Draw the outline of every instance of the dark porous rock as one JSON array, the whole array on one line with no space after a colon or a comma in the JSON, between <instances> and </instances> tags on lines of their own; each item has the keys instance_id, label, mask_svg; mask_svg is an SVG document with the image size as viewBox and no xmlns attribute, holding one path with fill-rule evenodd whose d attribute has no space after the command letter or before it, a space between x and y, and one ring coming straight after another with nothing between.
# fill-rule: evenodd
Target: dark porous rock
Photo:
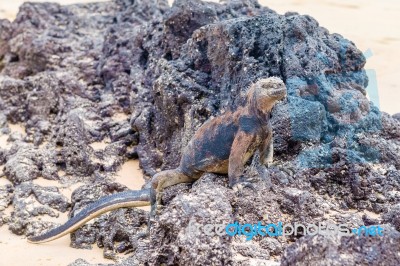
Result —
<instances>
[{"instance_id":1,"label":"dark porous rock","mask_svg":"<svg viewBox=\"0 0 400 266\"><path fill-rule=\"evenodd\" d=\"M385 225L383 232L383 236L374 236L354 235L349 237L317 236L307 236L302 238L286 249L282 257L282 265L372 265L397 265L400 260L400 233L391 227Z\"/></svg>"},{"instance_id":2,"label":"dark porous rock","mask_svg":"<svg viewBox=\"0 0 400 266\"><path fill-rule=\"evenodd\" d=\"M73 262L67 265L70 266L91 266L94 265L89 263L83 259L78 259ZM100 266L111 266L115 264L113 264L97 264ZM132 265L136 265L134 264L129 264Z\"/></svg>"},{"instance_id":3,"label":"dark porous rock","mask_svg":"<svg viewBox=\"0 0 400 266\"><path fill-rule=\"evenodd\" d=\"M400 136L400 131L399 133L400 127L400 123L399 119L396 119L396 115L392 116L392 117L388 114L384 112L382 112L382 134L385 134L385 137L391 139L398 139Z\"/></svg>"},{"instance_id":4,"label":"dark porous rock","mask_svg":"<svg viewBox=\"0 0 400 266\"><path fill-rule=\"evenodd\" d=\"M142 254L141 261L146 258L142 249L144 248L148 249L148 242L143 238L147 235L148 218L148 214L146 211L134 209L120 209L110 213L109 217L99 224L100 230L97 241L97 245L104 248L104 257L112 259L116 259L116 254L121 253L142 251L137 254Z\"/></svg>"},{"instance_id":5,"label":"dark porous rock","mask_svg":"<svg viewBox=\"0 0 400 266\"><path fill-rule=\"evenodd\" d=\"M104 256L111 259L117 259L115 254L130 251L136 251L141 246L149 246L144 242L143 237L147 230L148 214L146 211L134 209L120 209L100 216L91 224L87 224L73 233L71 238L72 242L72 246L82 248L90 248L90 245L96 243L100 247L104 248ZM115 193L125 191L127 188L117 183L110 182L105 180L101 182L81 187L74 191L72 198L72 204L73 206L70 217L74 214L76 214L84 207L101 197Z\"/></svg>"},{"instance_id":6,"label":"dark porous rock","mask_svg":"<svg viewBox=\"0 0 400 266\"><path fill-rule=\"evenodd\" d=\"M19 235L23 234L30 235L36 235L46 230L50 224L54 227L54 223L43 224L34 218L45 214L54 217L58 217L58 212L64 212L69 208L70 204L67 198L60 193L58 187L43 187L36 185L31 182L25 182L15 187L12 204L14 208L10 218L9 227L12 232Z\"/></svg>"},{"instance_id":7,"label":"dark porous rock","mask_svg":"<svg viewBox=\"0 0 400 266\"><path fill-rule=\"evenodd\" d=\"M12 183L17 184L28 181L31 181L40 177L51 180L59 180L57 162L57 152L54 146L48 144L44 147L40 149L29 143L21 142L16 141L9 151L5 152L6 162L3 170L4 174Z\"/></svg>"},{"instance_id":8,"label":"dark porous rock","mask_svg":"<svg viewBox=\"0 0 400 266\"><path fill-rule=\"evenodd\" d=\"M303 222L306 219L318 217L323 215L324 208L321 206L321 202L316 199L317 198L307 191L303 191L295 188L288 188L284 190L284 199L281 203L281 208L284 212L292 214L293 216Z\"/></svg>"},{"instance_id":9,"label":"dark porous rock","mask_svg":"<svg viewBox=\"0 0 400 266\"><path fill-rule=\"evenodd\" d=\"M282 252L282 245L277 239L268 237L262 239L259 244L264 250L268 250L270 255L273 256L279 256Z\"/></svg>"},{"instance_id":10,"label":"dark porous rock","mask_svg":"<svg viewBox=\"0 0 400 266\"><path fill-rule=\"evenodd\" d=\"M6 184L0 185L0 227L5 224L9 222L10 218L10 214L7 212L7 208L11 206L13 197L14 187L12 184L7 184L7 181ZM0 172L0 182L2 182L3 183L2 179L4 179L4 175Z\"/></svg>"},{"instance_id":11,"label":"dark porous rock","mask_svg":"<svg viewBox=\"0 0 400 266\"><path fill-rule=\"evenodd\" d=\"M253 259L266 260L270 259L270 255L268 251L264 249L259 247L257 244L247 243L243 243L241 244L234 244L233 246L234 254L238 254L245 257Z\"/></svg>"},{"instance_id":12,"label":"dark porous rock","mask_svg":"<svg viewBox=\"0 0 400 266\"><path fill-rule=\"evenodd\" d=\"M60 178L59 174L59 170L63 170L65 169L60 169L58 163L60 163L58 160L58 153L57 148L54 144L47 143L40 148L38 152L38 167L40 171L40 176L48 180L59 180Z\"/></svg>"},{"instance_id":13,"label":"dark porous rock","mask_svg":"<svg viewBox=\"0 0 400 266\"><path fill-rule=\"evenodd\" d=\"M274 151L281 156L285 154L285 157L297 155L301 147L301 142L312 143L320 143L327 132L328 123L325 108L319 101L312 101L297 97L289 96L287 102L288 103L278 103L274 109L273 108L271 123L274 129Z\"/></svg>"},{"instance_id":14,"label":"dark porous rock","mask_svg":"<svg viewBox=\"0 0 400 266\"><path fill-rule=\"evenodd\" d=\"M195 183L190 194L187 193L181 194L174 198L157 219L150 232L150 249L151 255L149 263L153 265L163 264L161 263L172 264L186 265L190 264L201 265L207 264L220 265L231 261L232 257L230 246L230 240L227 235L221 236L209 236L196 230L196 228L204 226L206 224L225 224L232 219L232 211L229 199L231 193L228 188L208 182Z\"/></svg>"},{"instance_id":15,"label":"dark porous rock","mask_svg":"<svg viewBox=\"0 0 400 266\"><path fill-rule=\"evenodd\" d=\"M7 119L6 115L2 112L0 110L0 133L5 134L9 134L10 132L8 125Z\"/></svg>"},{"instance_id":16,"label":"dark porous rock","mask_svg":"<svg viewBox=\"0 0 400 266\"><path fill-rule=\"evenodd\" d=\"M39 177L40 175L40 171L38 166L37 157L38 159L37 151L33 145L21 142L15 143L11 149L7 154L7 161L4 167L3 171L5 175L12 183L16 184L20 184L21 182L30 181Z\"/></svg>"},{"instance_id":17,"label":"dark porous rock","mask_svg":"<svg viewBox=\"0 0 400 266\"><path fill-rule=\"evenodd\" d=\"M58 129L56 140L56 144L60 149L60 161L65 165L65 169L66 173L71 174L75 174L83 176L90 176L94 170L90 158L92 152L87 136L87 132L82 119L77 114L73 113L68 116L68 117L64 125Z\"/></svg>"},{"instance_id":18,"label":"dark porous rock","mask_svg":"<svg viewBox=\"0 0 400 266\"><path fill-rule=\"evenodd\" d=\"M324 106L320 103L316 101L309 101L296 97L288 97L289 104L288 109L289 110L290 120L292 123L290 126L292 133L291 135L292 141L310 141L319 142L327 129L327 120Z\"/></svg>"},{"instance_id":19,"label":"dark porous rock","mask_svg":"<svg viewBox=\"0 0 400 266\"><path fill-rule=\"evenodd\" d=\"M25 81L19 79L15 79L6 75L2 75L0 78L0 85L2 89L0 91L0 106L3 113L7 118L10 122L15 123L22 120L26 120L26 112L25 105L27 96L30 91L28 89Z\"/></svg>"},{"instance_id":20,"label":"dark porous rock","mask_svg":"<svg viewBox=\"0 0 400 266\"><path fill-rule=\"evenodd\" d=\"M399 121L400 121L400 113L395 113L397 114L392 115L393 118Z\"/></svg>"},{"instance_id":21,"label":"dark porous rock","mask_svg":"<svg viewBox=\"0 0 400 266\"><path fill-rule=\"evenodd\" d=\"M387 213L383 215L383 221L392 225L398 231L400 231L400 204L396 204L398 205L392 206L392 207Z\"/></svg>"},{"instance_id":22,"label":"dark porous rock","mask_svg":"<svg viewBox=\"0 0 400 266\"><path fill-rule=\"evenodd\" d=\"M0 137L8 143L0 149L0 164L3 176L13 183L0 189L0 208L13 205L12 218L1 216L15 234L36 235L57 224L45 220L46 215L55 217L69 208L68 200L54 187L41 187L32 183L40 177L67 185L80 181L85 184L73 192L71 216L102 196L123 191L127 188L111 180L126 160L138 159L146 176L152 176L162 170L174 168L179 164L183 149L200 126L209 118L237 108L245 103L245 95L250 85L260 78L276 76L285 81L289 96L277 104L272 111L271 124L274 131L274 165L267 167L260 165L258 153L246 164L244 175L255 188L234 192L228 187L228 178L224 175L206 174L193 184L182 184L166 189L162 197L164 206L151 222L150 236L146 236L148 212L124 208L101 216L72 234L72 246L86 248L95 243L104 248L104 256L118 260L118 252L133 252L121 265L252 265L279 264L282 253L284 263L308 264L315 256L315 262L329 264L335 258L344 264L368 264L374 257L377 264L390 264L394 261L397 247L391 248L389 244L398 241L397 232L393 230L382 238L368 239L366 247L384 252L387 256L375 257L362 247L362 238L353 237L331 238L287 237L267 238L256 236L247 242L244 236L209 236L203 233L194 235L189 226L222 223L316 223L320 222L345 223L355 227L385 222L399 230L400 176L400 124L398 115L391 116L379 110L366 96L368 78L364 69L366 58L351 41L320 26L314 18L291 12L282 16L255 1L236 0L214 3L197 0L176 0L170 8L166 0L115 0L107 2L79 4L64 6L52 3L24 3L14 21L0 20ZM314 239L321 240L321 246L315 246Z\"/></svg>"},{"instance_id":23,"label":"dark porous rock","mask_svg":"<svg viewBox=\"0 0 400 266\"><path fill-rule=\"evenodd\" d=\"M8 185L0 186L0 212L4 211L12 202L13 192L14 190L12 185L10 184L6 184Z\"/></svg>"},{"instance_id":24,"label":"dark porous rock","mask_svg":"<svg viewBox=\"0 0 400 266\"><path fill-rule=\"evenodd\" d=\"M70 266L90 266L91 264L86 261L82 259L78 259L73 262L67 265Z\"/></svg>"},{"instance_id":25,"label":"dark porous rock","mask_svg":"<svg viewBox=\"0 0 400 266\"><path fill-rule=\"evenodd\" d=\"M91 203L102 197L116 192L120 192L125 190L127 188L117 183L114 183L104 180L94 184L86 185L80 187L74 191L71 197L71 201L72 209L70 213L70 217L75 215L86 206ZM99 224L96 220L93 225L89 224L85 225L76 231L71 235L72 245L76 247L82 247L89 248L91 244L95 244L98 234L98 228ZM104 215L97 220L101 219L104 220Z\"/></svg>"},{"instance_id":26,"label":"dark porous rock","mask_svg":"<svg viewBox=\"0 0 400 266\"><path fill-rule=\"evenodd\" d=\"M281 116L287 119L286 125L292 125L291 130L276 125L275 132L280 143L278 150L285 155L289 154L298 141L306 142L315 141L331 141L334 136L338 135L350 143L355 143L354 134L343 134L354 129L372 130L379 127L380 117L376 110L370 107L365 97L365 87L367 83L367 77L363 69L365 58L354 44L338 35L331 35L310 17L291 14L280 16L268 9L255 6L253 12L259 16L228 20L218 20L209 12L212 23L196 30L183 46L179 54L175 50L166 52L164 58L158 59L160 53L153 47L147 56L149 63L146 69L143 83L151 85L150 94L142 95L143 101L154 101L155 105L142 105L142 110L133 112L132 123L137 130L141 132L138 150L138 154L147 174L154 174L154 169L175 167L179 161L180 152L187 143L195 130L211 115L217 114L225 109L235 108L243 102L243 96L249 84L258 78L275 75L282 77L285 81L292 100L285 105L287 116L281 112L274 112L273 121L280 121ZM233 13L241 3L229 1L223 8ZM172 9L174 15L180 7L185 17L185 8L181 7L178 2ZM190 0L187 6L193 5L200 10L205 6ZM193 20L199 19L199 25L203 22L203 18L194 16ZM157 153L152 152L149 148L153 146ZM307 163L314 164L311 156ZM355 100L347 102L347 98ZM168 15L165 23L170 20Z\"/></svg>"}]
</instances>

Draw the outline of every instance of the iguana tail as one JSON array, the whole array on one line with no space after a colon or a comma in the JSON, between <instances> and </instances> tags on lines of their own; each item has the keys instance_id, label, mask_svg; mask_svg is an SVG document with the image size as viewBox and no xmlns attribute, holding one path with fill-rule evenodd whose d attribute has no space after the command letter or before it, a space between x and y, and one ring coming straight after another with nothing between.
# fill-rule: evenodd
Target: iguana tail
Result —
<instances>
[{"instance_id":1,"label":"iguana tail","mask_svg":"<svg viewBox=\"0 0 400 266\"><path fill-rule=\"evenodd\" d=\"M43 243L51 241L59 238L76 230L84 224L90 220L104 213L115 209L127 207L133 207L150 206L150 189L144 189L137 191L127 191L115 194L101 198L97 201L87 206L75 216L73 217L64 224L49 231L41 235L28 238L28 241L32 243Z\"/></svg>"}]
</instances>

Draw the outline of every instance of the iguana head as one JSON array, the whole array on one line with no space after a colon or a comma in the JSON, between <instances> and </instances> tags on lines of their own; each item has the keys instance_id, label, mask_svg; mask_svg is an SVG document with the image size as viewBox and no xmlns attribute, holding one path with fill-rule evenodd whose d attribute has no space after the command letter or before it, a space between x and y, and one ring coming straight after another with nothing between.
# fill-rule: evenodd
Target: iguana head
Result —
<instances>
[{"instance_id":1,"label":"iguana head","mask_svg":"<svg viewBox=\"0 0 400 266\"><path fill-rule=\"evenodd\" d=\"M258 80L255 84L254 83L248 93L248 104L255 106L252 106L262 112L269 112L275 104L278 101L286 97L287 91L286 87L284 83L280 78L276 77L269 77L271 78L262 79Z\"/></svg>"}]
</instances>

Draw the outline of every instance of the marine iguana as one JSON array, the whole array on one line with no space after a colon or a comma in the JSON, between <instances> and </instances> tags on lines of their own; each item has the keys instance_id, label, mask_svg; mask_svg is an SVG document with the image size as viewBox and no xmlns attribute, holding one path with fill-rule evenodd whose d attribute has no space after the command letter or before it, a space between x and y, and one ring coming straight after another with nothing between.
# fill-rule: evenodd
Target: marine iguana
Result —
<instances>
[{"instance_id":1,"label":"marine iguana","mask_svg":"<svg viewBox=\"0 0 400 266\"><path fill-rule=\"evenodd\" d=\"M272 129L269 119L271 110L277 101L283 99L286 95L286 87L282 80L276 77L262 79L251 85L247 93L246 104L235 111L226 113L206 121L197 131L183 151L179 167L175 169L162 171L151 178L151 188L137 191L127 191L104 197L86 207L64 224L38 236L30 237L28 241L34 243L42 243L51 241L74 231L88 221L105 212L124 207L152 206L152 214L160 206L162 190L167 187L181 183L192 182L200 178L203 173L209 173L228 174L230 187L237 190L250 185L242 176L245 164L255 152L259 150L261 163L268 165L273 162L273 152Z\"/></svg>"}]
</instances>

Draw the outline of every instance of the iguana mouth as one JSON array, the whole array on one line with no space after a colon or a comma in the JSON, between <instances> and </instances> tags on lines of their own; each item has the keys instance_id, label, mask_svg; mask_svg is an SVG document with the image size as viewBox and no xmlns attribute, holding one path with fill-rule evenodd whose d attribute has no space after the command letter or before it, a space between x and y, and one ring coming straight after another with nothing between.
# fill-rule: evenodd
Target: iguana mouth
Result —
<instances>
[{"instance_id":1,"label":"iguana mouth","mask_svg":"<svg viewBox=\"0 0 400 266\"><path fill-rule=\"evenodd\" d=\"M275 89L270 91L269 94L271 96L275 98L284 98L286 95L286 89L284 86L283 88Z\"/></svg>"}]
</instances>

